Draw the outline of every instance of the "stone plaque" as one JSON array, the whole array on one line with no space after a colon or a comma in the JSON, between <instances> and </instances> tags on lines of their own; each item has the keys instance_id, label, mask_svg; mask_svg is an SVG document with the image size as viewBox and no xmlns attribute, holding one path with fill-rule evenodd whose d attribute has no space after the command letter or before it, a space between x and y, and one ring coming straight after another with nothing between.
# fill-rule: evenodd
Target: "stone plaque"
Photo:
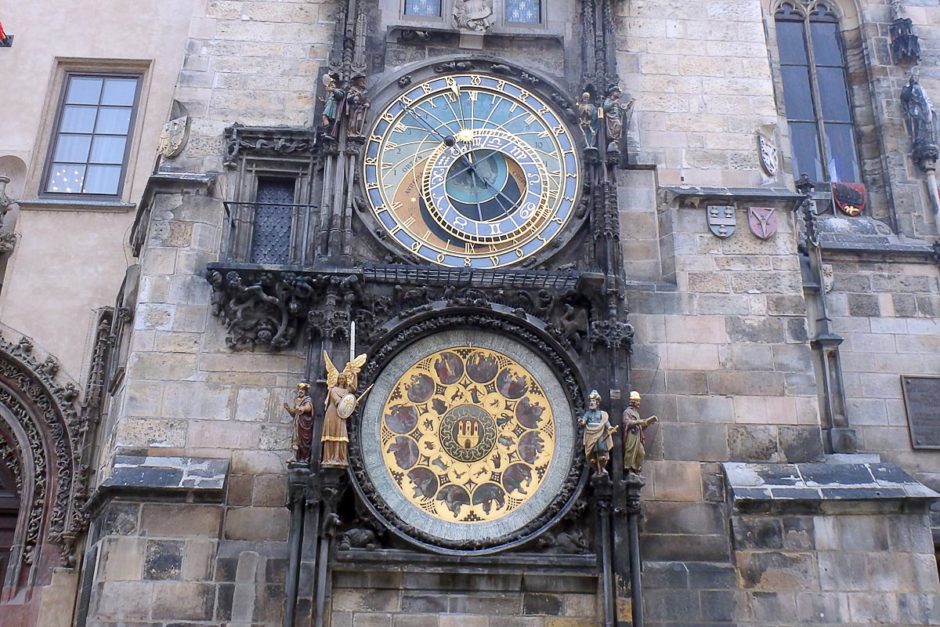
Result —
<instances>
[{"instance_id":1,"label":"stone plaque","mask_svg":"<svg viewBox=\"0 0 940 627\"><path fill-rule=\"evenodd\" d=\"M940 377L932 376L901 376L902 386L912 445L916 449L940 449Z\"/></svg>"}]
</instances>

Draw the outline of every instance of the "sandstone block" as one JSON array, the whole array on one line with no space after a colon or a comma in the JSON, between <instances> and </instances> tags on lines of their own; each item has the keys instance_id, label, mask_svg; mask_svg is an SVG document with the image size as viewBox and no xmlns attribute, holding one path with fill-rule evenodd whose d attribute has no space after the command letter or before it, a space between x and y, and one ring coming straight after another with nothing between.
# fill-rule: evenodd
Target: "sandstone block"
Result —
<instances>
[{"instance_id":1,"label":"sandstone block","mask_svg":"<svg viewBox=\"0 0 940 627\"><path fill-rule=\"evenodd\" d=\"M151 583L137 582L107 582L97 584L97 610L93 615L100 620L113 620L120 621L148 619L150 615L152 587Z\"/></svg>"},{"instance_id":2,"label":"sandstone block","mask_svg":"<svg viewBox=\"0 0 940 627\"><path fill-rule=\"evenodd\" d=\"M154 584L154 596L152 612L153 618L175 620L210 620L213 614L213 607L215 599L215 588L212 584L198 583L161 582Z\"/></svg>"},{"instance_id":3,"label":"sandstone block","mask_svg":"<svg viewBox=\"0 0 940 627\"><path fill-rule=\"evenodd\" d=\"M146 540L142 538L130 537L112 537L104 540L100 550L101 569L99 576L99 581L139 581L142 577Z\"/></svg>"},{"instance_id":4,"label":"sandstone block","mask_svg":"<svg viewBox=\"0 0 940 627\"><path fill-rule=\"evenodd\" d=\"M658 461L649 461L645 464L644 471L649 478L653 493L653 499L666 501L700 501L702 497L702 481L700 464L696 462Z\"/></svg>"},{"instance_id":5,"label":"sandstone block","mask_svg":"<svg viewBox=\"0 0 940 627\"><path fill-rule=\"evenodd\" d=\"M226 539L237 540L268 541L283 541L287 539L289 524L289 511L282 507L244 507L240 508L231 508L226 512L224 533Z\"/></svg>"},{"instance_id":6,"label":"sandstone block","mask_svg":"<svg viewBox=\"0 0 940 627\"><path fill-rule=\"evenodd\" d=\"M181 538L185 537L218 538L221 529L222 513L223 507L215 505L191 504L166 504L146 503L143 507L141 527L142 531L151 537ZM183 520L187 521L185 525L179 524Z\"/></svg>"}]
</instances>

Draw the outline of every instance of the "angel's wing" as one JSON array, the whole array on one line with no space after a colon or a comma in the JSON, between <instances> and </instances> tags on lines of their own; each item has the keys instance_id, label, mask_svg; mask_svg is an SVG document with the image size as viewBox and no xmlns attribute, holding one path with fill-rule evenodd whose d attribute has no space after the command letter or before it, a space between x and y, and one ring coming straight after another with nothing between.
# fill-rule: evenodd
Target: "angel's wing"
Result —
<instances>
[{"instance_id":1,"label":"angel's wing","mask_svg":"<svg viewBox=\"0 0 940 627\"><path fill-rule=\"evenodd\" d=\"M344 369L344 373L348 375L355 375L357 376L366 362L367 356L366 354L360 354L351 361L347 363Z\"/></svg>"},{"instance_id":2,"label":"angel's wing","mask_svg":"<svg viewBox=\"0 0 940 627\"><path fill-rule=\"evenodd\" d=\"M321 80L324 86L328 89L330 88L333 81L333 79L327 71L321 78Z\"/></svg>"},{"instance_id":3,"label":"angel's wing","mask_svg":"<svg viewBox=\"0 0 940 627\"><path fill-rule=\"evenodd\" d=\"M326 351L323 351L324 362L326 371L327 388L329 389L334 388L338 380L339 372L331 360Z\"/></svg>"}]
</instances>

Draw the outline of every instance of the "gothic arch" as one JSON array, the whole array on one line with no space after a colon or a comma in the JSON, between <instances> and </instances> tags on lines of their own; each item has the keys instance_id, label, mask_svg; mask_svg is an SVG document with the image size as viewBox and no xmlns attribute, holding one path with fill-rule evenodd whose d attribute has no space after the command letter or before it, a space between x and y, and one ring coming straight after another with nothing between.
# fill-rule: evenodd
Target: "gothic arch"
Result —
<instances>
[{"instance_id":1,"label":"gothic arch","mask_svg":"<svg viewBox=\"0 0 940 627\"><path fill-rule=\"evenodd\" d=\"M87 495L87 469L81 460L87 429L75 404L79 392L73 383L60 384L55 379L59 368L57 360L51 355L42 360L35 355L31 341L24 337L14 344L0 337L0 460L12 470L20 504L10 561L0 594L0 602L11 600L23 590L46 582L54 565L74 566L75 540L87 526L87 515L82 507Z\"/></svg>"}]
</instances>

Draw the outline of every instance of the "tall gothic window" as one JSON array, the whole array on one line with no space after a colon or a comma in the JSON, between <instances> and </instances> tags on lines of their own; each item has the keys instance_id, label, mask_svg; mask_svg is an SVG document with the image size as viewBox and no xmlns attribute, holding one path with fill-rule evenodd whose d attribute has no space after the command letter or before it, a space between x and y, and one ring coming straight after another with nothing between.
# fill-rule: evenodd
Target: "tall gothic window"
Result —
<instances>
[{"instance_id":1,"label":"tall gothic window","mask_svg":"<svg viewBox=\"0 0 940 627\"><path fill-rule=\"evenodd\" d=\"M405 0L404 7L404 14L410 16L433 17L440 17L442 0Z\"/></svg>"},{"instance_id":2,"label":"tall gothic window","mask_svg":"<svg viewBox=\"0 0 940 627\"><path fill-rule=\"evenodd\" d=\"M776 31L783 83L784 100L792 149L793 175L798 178L805 173L813 182L860 182L860 172L843 42L840 34L837 16L826 4L818 3L809 11L785 2L775 15Z\"/></svg>"}]
</instances>

